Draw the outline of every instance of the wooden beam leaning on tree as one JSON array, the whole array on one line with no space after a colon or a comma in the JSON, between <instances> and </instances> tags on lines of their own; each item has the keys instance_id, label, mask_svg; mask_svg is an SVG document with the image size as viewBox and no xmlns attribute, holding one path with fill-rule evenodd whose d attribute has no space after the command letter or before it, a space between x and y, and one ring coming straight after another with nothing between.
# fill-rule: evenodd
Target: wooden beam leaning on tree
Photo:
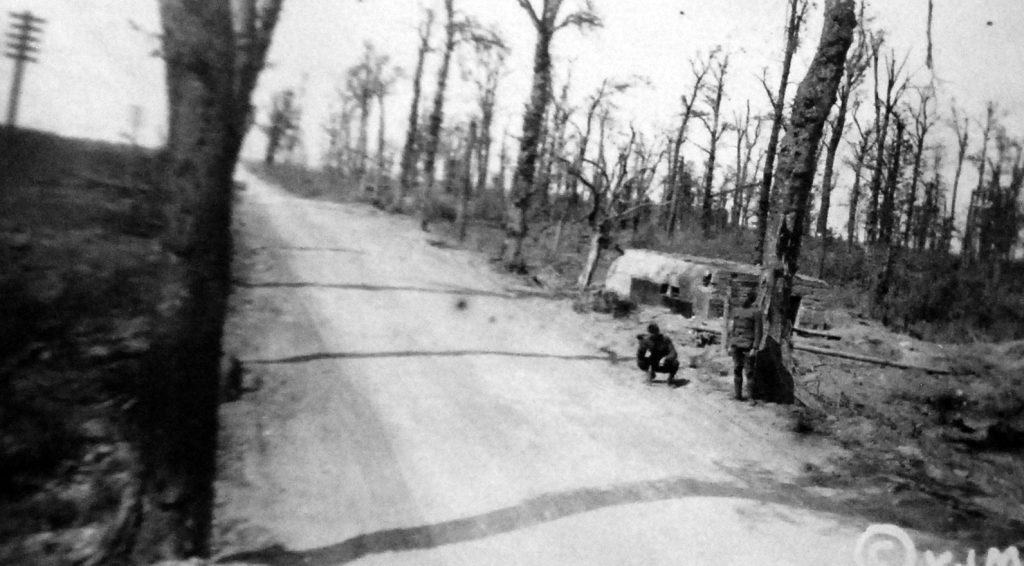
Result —
<instances>
[{"instance_id":1,"label":"wooden beam leaning on tree","mask_svg":"<svg viewBox=\"0 0 1024 566\"><path fill-rule=\"evenodd\" d=\"M823 29L817 51L805 77L798 88L788 129L781 144L776 179L780 209L771 215L762 260L764 267L759 284L757 304L764 318L764 331L758 337L754 368L755 380L765 400L783 403L793 403L792 346L793 312L790 308L808 202L817 162L817 148L823 136L824 124L835 101L857 23L856 0L826 0Z\"/></svg>"}]
</instances>

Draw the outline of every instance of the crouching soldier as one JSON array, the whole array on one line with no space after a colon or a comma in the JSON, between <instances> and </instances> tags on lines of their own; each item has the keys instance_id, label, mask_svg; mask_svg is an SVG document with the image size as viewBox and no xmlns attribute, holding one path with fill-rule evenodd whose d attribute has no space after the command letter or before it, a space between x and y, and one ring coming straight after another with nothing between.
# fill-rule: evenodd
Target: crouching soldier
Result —
<instances>
[{"instance_id":1,"label":"crouching soldier","mask_svg":"<svg viewBox=\"0 0 1024 566\"><path fill-rule=\"evenodd\" d=\"M669 386L674 385L675 381L675 376L679 368L678 356L675 348L670 339L662 334L658 325L653 323L648 326L648 334L642 334L638 335L639 344L637 352L637 363L639 368L647 372L648 383L653 382L655 373L667 373Z\"/></svg>"},{"instance_id":2,"label":"crouching soldier","mask_svg":"<svg viewBox=\"0 0 1024 566\"><path fill-rule=\"evenodd\" d=\"M760 314L754 306L757 296L756 291L752 289L747 294L742 307L732 313L730 333L730 350L734 364L734 376L735 398L742 401L744 399L743 392L743 381L744 371L747 375L748 388L754 389L752 381L753 359L751 354L755 343L755 338L757 331L757 322Z\"/></svg>"}]
</instances>

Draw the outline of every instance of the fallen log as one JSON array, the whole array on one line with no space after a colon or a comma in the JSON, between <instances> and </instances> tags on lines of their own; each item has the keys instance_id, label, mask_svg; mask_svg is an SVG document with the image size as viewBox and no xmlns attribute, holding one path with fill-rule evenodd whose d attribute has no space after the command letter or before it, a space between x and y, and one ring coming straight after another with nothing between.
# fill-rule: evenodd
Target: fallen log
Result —
<instances>
[{"instance_id":1,"label":"fallen log","mask_svg":"<svg viewBox=\"0 0 1024 566\"><path fill-rule=\"evenodd\" d=\"M947 375L954 374L951 370L947 369L923 366L869 356L813 346L794 344L793 347L796 350L822 355L835 357L868 363L911 370L919 370L934 374Z\"/></svg>"},{"instance_id":2,"label":"fallen log","mask_svg":"<svg viewBox=\"0 0 1024 566\"><path fill-rule=\"evenodd\" d=\"M837 341L842 339L841 335L799 327L794 327L793 330L796 335L803 337L810 337L823 338L827 340L833 340Z\"/></svg>"},{"instance_id":3,"label":"fallen log","mask_svg":"<svg viewBox=\"0 0 1024 566\"><path fill-rule=\"evenodd\" d=\"M920 370L928 373L942 375L953 375L953 371L948 369L922 366L891 360L837 350L793 343L794 350L856 361L911 370ZM707 326L689 325L686 327L701 332L722 334L722 330Z\"/></svg>"}]
</instances>

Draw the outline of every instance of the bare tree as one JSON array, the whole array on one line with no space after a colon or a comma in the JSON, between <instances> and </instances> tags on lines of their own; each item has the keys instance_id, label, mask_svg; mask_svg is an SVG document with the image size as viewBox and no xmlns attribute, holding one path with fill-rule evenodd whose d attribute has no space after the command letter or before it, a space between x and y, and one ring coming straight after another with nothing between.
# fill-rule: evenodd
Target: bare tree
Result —
<instances>
[{"instance_id":1,"label":"bare tree","mask_svg":"<svg viewBox=\"0 0 1024 566\"><path fill-rule=\"evenodd\" d=\"M573 208L579 200L579 184L592 137L595 118L598 119L601 129L601 142L603 146L604 131L610 99L614 94L624 92L633 85L627 81L615 81L605 78L594 93L588 98L583 129L576 125L579 135L576 146L576 153L571 162L565 157L561 157L567 175L566 186L566 191L569 195L569 200L562 212L555 233L551 249L553 253L557 253L560 248L565 223L573 212ZM592 208L591 217L597 210ZM566 120L570 119L572 115L567 115Z\"/></svg>"},{"instance_id":2,"label":"bare tree","mask_svg":"<svg viewBox=\"0 0 1024 566\"><path fill-rule=\"evenodd\" d=\"M436 179L436 164L440 141L440 136L444 118L444 110L452 56L458 40L459 24L456 19L454 0L444 0L445 16L445 39L442 55L442 61L438 71L436 88L434 95L433 108L430 115L427 130L424 137L423 158L424 193L421 197L421 220L425 229L428 221L427 217L428 202L431 197Z\"/></svg>"},{"instance_id":3,"label":"bare tree","mask_svg":"<svg viewBox=\"0 0 1024 566\"><path fill-rule=\"evenodd\" d=\"M791 340L793 322L790 315L794 279L797 273L804 221L809 193L814 179L817 157L816 153L830 109L835 102L847 55L857 23L856 0L826 0L823 30L817 52L796 94L789 127L781 144L777 180L782 208L779 215L773 217L766 244L763 264L767 266L762 279L757 303L765 316L763 333L758 337L758 369L755 381L764 396L783 402L793 402Z\"/></svg>"},{"instance_id":4,"label":"bare tree","mask_svg":"<svg viewBox=\"0 0 1024 566\"><path fill-rule=\"evenodd\" d=\"M927 248L932 251L944 250L948 249L946 212L944 208L945 198L941 172L943 167L944 147L941 143L932 146L932 178L924 183L924 200L918 220L915 236L915 249L921 251Z\"/></svg>"},{"instance_id":5,"label":"bare tree","mask_svg":"<svg viewBox=\"0 0 1024 566\"><path fill-rule=\"evenodd\" d=\"M957 140L957 160L953 183L948 219L944 237L947 243L951 243L953 230L955 230L956 210L958 199L958 192L964 164L969 146L970 136L970 119L965 116L961 119L960 113L954 104L952 111L952 116L950 124L954 130Z\"/></svg>"},{"instance_id":6,"label":"bare tree","mask_svg":"<svg viewBox=\"0 0 1024 566\"><path fill-rule=\"evenodd\" d=\"M427 8L424 12L424 19L418 30L419 44L417 55L417 62L413 77L413 95L410 108L406 137L402 153L400 169L400 189L392 207L398 207L416 182L417 171L419 130L419 111L422 94L422 85L426 56L431 50L430 42L435 18L435 13Z\"/></svg>"},{"instance_id":7,"label":"bare tree","mask_svg":"<svg viewBox=\"0 0 1024 566\"><path fill-rule=\"evenodd\" d=\"M712 82L701 96L707 107L707 111L696 116L703 123L708 133L709 139L708 145L704 150L707 156L703 189L702 210L701 223L703 232L706 238L710 233L713 219L713 186L715 173L718 144L728 125L721 120L721 107L724 96L725 80L728 71L729 57L725 56L722 60L717 61L712 71Z\"/></svg>"},{"instance_id":8,"label":"bare tree","mask_svg":"<svg viewBox=\"0 0 1024 566\"><path fill-rule=\"evenodd\" d=\"M395 84L402 75L402 69L398 67L389 67L389 57L383 57L376 60L374 92L378 115L377 142L376 177L375 185L378 192L384 190L388 171L388 163L386 147L386 99L390 95Z\"/></svg>"},{"instance_id":9,"label":"bare tree","mask_svg":"<svg viewBox=\"0 0 1024 566\"><path fill-rule=\"evenodd\" d=\"M800 43L800 34L809 6L808 0L789 0L786 30L786 38L780 82L776 93L768 86L767 77L762 77L762 84L771 104L773 112L773 123L766 152L762 182L759 195L758 216L758 236L755 248L755 261L761 262L767 248L765 247L772 199L773 176L775 172L775 163L779 140L782 132L786 99L793 59Z\"/></svg>"},{"instance_id":10,"label":"bare tree","mask_svg":"<svg viewBox=\"0 0 1024 566\"><path fill-rule=\"evenodd\" d=\"M861 125L857 115L857 109L860 101L855 101L852 115L858 134L857 140L850 142L853 147L853 157L852 162L848 164L853 168L854 182L851 188L848 207L848 217L846 229L847 233L847 249L851 251L857 240L858 213L860 200L862 193L863 170L874 142L874 130L870 128L866 129Z\"/></svg>"},{"instance_id":11,"label":"bare tree","mask_svg":"<svg viewBox=\"0 0 1024 566\"><path fill-rule=\"evenodd\" d=\"M710 71L718 53L718 49L714 49L703 60L699 57L695 60L691 59L690 64L693 81L690 92L681 96L682 113L669 156L669 173L667 190L669 209L667 219L667 230L670 240L674 234L678 220L679 209L681 202L688 199L680 198L686 196L680 194L682 189L682 175L685 164L681 151L687 137L687 131L689 123L693 116L699 93L703 91L705 78Z\"/></svg>"},{"instance_id":12,"label":"bare tree","mask_svg":"<svg viewBox=\"0 0 1024 566\"><path fill-rule=\"evenodd\" d=\"M896 242L895 233L897 227L897 210L896 195L900 182L900 178L903 172L903 153L905 146L906 122L897 111L892 118L895 123L895 136L891 144L885 181L882 188L881 203L878 213L878 242L887 246Z\"/></svg>"},{"instance_id":13,"label":"bare tree","mask_svg":"<svg viewBox=\"0 0 1024 566\"><path fill-rule=\"evenodd\" d=\"M586 262L577 282L577 288L582 291L589 287L603 252L614 246L613 233L617 222L623 215L614 213L623 201L624 191L629 181L629 162L635 149L638 133L632 128L627 142L619 147L615 165L610 172L604 159L603 142L599 149L599 156L596 161L588 160L593 172L593 178L588 180L579 169L570 169L569 173L576 176L591 192L592 209L588 217L591 230L591 239ZM601 130L607 123L607 111L602 115Z\"/></svg>"},{"instance_id":14,"label":"bare tree","mask_svg":"<svg viewBox=\"0 0 1024 566\"><path fill-rule=\"evenodd\" d=\"M746 220L750 197L752 196L751 190L755 185L747 182L751 179L750 170L754 149L759 141L763 122L751 113L750 100L746 104L746 112L742 117L736 114L730 127L736 131L736 155L733 203L730 221L735 228L740 228Z\"/></svg>"},{"instance_id":15,"label":"bare tree","mask_svg":"<svg viewBox=\"0 0 1024 566\"><path fill-rule=\"evenodd\" d=\"M993 101L986 104L986 117L982 129L982 147L974 159L978 164L978 173L979 179L978 184L971 196L968 211L961 252L963 259L962 266L965 267L977 259L978 248L977 235L977 209L983 199L986 170L988 163L988 150L993 130L997 125L996 115L997 107Z\"/></svg>"},{"instance_id":16,"label":"bare tree","mask_svg":"<svg viewBox=\"0 0 1024 566\"><path fill-rule=\"evenodd\" d=\"M480 116L479 133L475 150L477 162L477 168L475 184L475 193L481 195L486 188L493 141L491 133L493 126L499 84L506 71L509 50L506 40L496 30L489 31L495 41L481 41L473 43L476 67L464 69L464 74L473 82L477 89L477 103Z\"/></svg>"},{"instance_id":17,"label":"bare tree","mask_svg":"<svg viewBox=\"0 0 1024 566\"><path fill-rule=\"evenodd\" d=\"M354 101L346 89L339 87L335 88L336 100L331 109L324 127L327 138L327 147L325 153L325 162L327 166L335 169L347 176L352 172L352 126L357 108Z\"/></svg>"},{"instance_id":18,"label":"bare tree","mask_svg":"<svg viewBox=\"0 0 1024 566\"><path fill-rule=\"evenodd\" d=\"M866 222L867 241L872 244L877 243L880 229L879 204L885 177L885 153L888 149L887 142L891 122L899 102L907 86L907 81L902 76L906 60L897 64L893 50L882 61L881 50L882 45L879 41L872 50L872 63L874 82L874 94L876 154L873 168ZM880 93L880 73L882 64L885 65L884 99Z\"/></svg>"},{"instance_id":19,"label":"bare tree","mask_svg":"<svg viewBox=\"0 0 1024 566\"><path fill-rule=\"evenodd\" d=\"M929 112L934 101L934 90L929 86L918 89L918 102L917 107L911 111L912 125L913 129L911 139L914 149L911 181L908 188L903 241L905 246L909 247L913 244L911 240L915 223L915 208L917 204L917 192L922 172L923 158L928 134L935 123L935 117ZM921 241L919 249L924 247Z\"/></svg>"},{"instance_id":20,"label":"bare tree","mask_svg":"<svg viewBox=\"0 0 1024 566\"><path fill-rule=\"evenodd\" d=\"M517 0L530 19L537 33L537 42L535 46L531 95L524 114L519 154L513 180L512 202L507 223L503 254L503 262L506 268L515 271L525 271L523 244L528 231L527 214L530 206L545 119L552 98L551 87L552 62L550 51L552 43L557 33L565 28L592 29L600 26L601 22L590 0L586 0L580 9L560 18L564 0L541 0L540 10L534 8L533 0Z\"/></svg>"},{"instance_id":21,"label":"bare tree","mask_svg":"<svg viewBox=\"0 0 1024 566\"><path fill-rule=\"evenodd\" d=\"M349 95L355 103L359 113L359 121L355 152L355 165L353 173L358 184L362 183L369 169L368 164L370 156L369 147L369 124L372 105L376 100L382 84L381 74L384 68L388 64L389 56L378 53L372 42L365 42L363 56L358 63L349 68L346 74L345 87Z\"/></svg>"}]
</instances>

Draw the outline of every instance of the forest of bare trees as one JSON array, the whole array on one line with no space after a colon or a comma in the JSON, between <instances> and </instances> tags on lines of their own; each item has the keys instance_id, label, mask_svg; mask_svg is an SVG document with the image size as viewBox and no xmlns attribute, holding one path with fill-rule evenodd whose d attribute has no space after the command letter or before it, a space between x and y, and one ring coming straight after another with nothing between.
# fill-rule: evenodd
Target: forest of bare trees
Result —
<instances>
[{"instance_id":1,"label":"forest of bare trees","mask_svg":"<svg viewBox=\"0 0 1024 566\"><path fill-rule=\"evenodd\" d=\"M507 269L524 273L553 262L585 290L609 252L629 245L723 257L770 266L782 260L790 271L822 277L862 298L855 306L902 329L934 334L956 319L982 333L1004 335L1022 313L1012 306L1021 240L1020 190L1024 177L1021 140L1003 124L1007 114L992 103L982 112L949 103L931 68L914 68L867 15L864 4L833 0L816 7L806 0L788 0L779 24L778 66L761 72L761 94L741 95L731 86L732 67L743 55L710 45L678 70L686 85L665 131L643 131L615 102L630 90L647 88L642 77L609 76L592 92L577 94L571 61L551 57L559 37L575 33L600 33L602 18L592 2L568 0L515 0L533 30L532 79L522 114L501 131L498 100L509 106L505 85L511 48L501 29L463 12L457 0L446 0L421 12L414 60L396 61L371 42L336 88L334 109L323 128L328 140L321 163L348 188L373 197L390 210L420 213L425 228L436 219L459 220L460 233L475 222L500 222L504 234L498 254ZM812 66L822 57L830 33L841 33L850 45L831 54L828 82L805 93L794 63L799 53L810 53L808 19L822 9L827 21ZM276 95L269 111L267 163L295 133L287 117L302 106L291 88ZM408 92L403 143L393 145L385 138L387 101L397 91ZM472 108L450 102L453 90L474 92ZM811 128L807 148L788 146L803 126ZM812 106L817 112L806 125L797 118Z\"/></svg>"}]
</instances>

